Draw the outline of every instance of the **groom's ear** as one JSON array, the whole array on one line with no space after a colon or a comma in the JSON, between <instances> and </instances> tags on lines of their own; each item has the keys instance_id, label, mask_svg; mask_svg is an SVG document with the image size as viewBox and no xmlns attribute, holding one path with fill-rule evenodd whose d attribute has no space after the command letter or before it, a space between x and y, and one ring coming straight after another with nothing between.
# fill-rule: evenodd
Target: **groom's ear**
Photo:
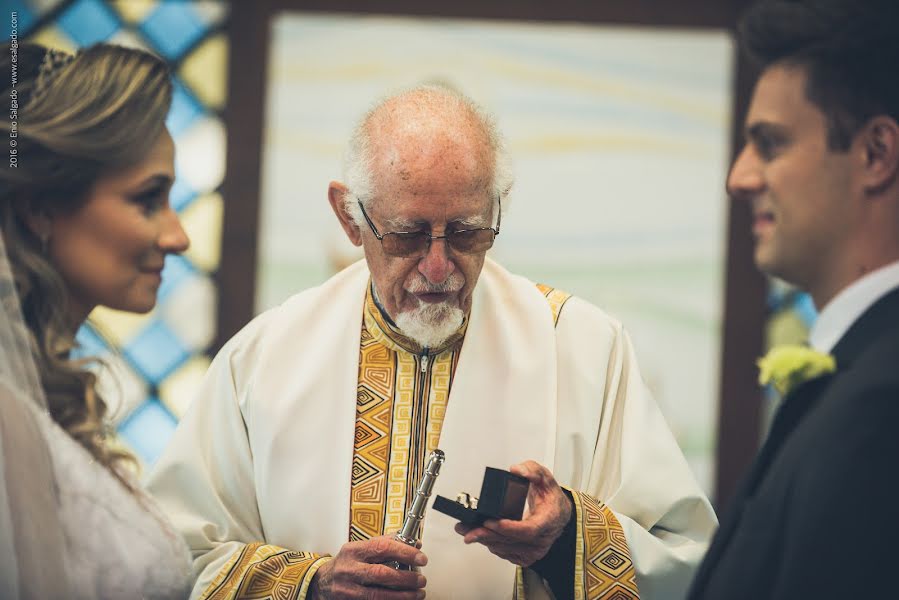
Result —
<instances>
[{"instance_id":1,"label":"groom's ear","mask_svg":"<svg viewBox=\"0 0 899 600\"><path fill-rule=\"evenodd\" d=\"M348 188L343 184L337 181L333 181L329 183L328 194L329 202L342 227L353 245L358 246L362 246L362 237L360 228L356 223L352 215L348 211L346 205L346 199L349 192Z\"/></svg>"}]
</instances>

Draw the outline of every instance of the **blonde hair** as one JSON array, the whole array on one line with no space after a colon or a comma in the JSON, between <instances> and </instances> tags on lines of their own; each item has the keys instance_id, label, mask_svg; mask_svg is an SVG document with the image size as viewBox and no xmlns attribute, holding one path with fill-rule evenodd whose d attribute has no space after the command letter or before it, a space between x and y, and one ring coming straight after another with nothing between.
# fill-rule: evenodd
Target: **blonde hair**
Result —
<instances>
[{"instance_id":1,"label":"blonde hair","mask_svg":"<svg viewBox=\"0 0 899 600\"><path fill-rule=\"evenodd\" d=\"M68 315L69 289L43 250L44 243L27 224L26 214L71 214L83 206L93 183L104 173L140 162L163 131L173 92L168 67L163 61L147 52L100 43L80 51L76 56L59 60L59 53L32 43L19 44L17 53L18 79L14 92L18 103L17 120L4 120L0 126L3 137L16 133L18 165L3 168L0 178L0 222L10 264L50 413L54 419L98 461L117 474L122 461L134 460L127 453L111 449L105 442L105 403L96 390L95 376L85 368L84 361L73 361L69 355L75 345L74 334L80 323L71 323ZM0 62L10 73L10 45L5 46ZM10 98L10 88L3 95Z\"/></svg>"}]
</instances>

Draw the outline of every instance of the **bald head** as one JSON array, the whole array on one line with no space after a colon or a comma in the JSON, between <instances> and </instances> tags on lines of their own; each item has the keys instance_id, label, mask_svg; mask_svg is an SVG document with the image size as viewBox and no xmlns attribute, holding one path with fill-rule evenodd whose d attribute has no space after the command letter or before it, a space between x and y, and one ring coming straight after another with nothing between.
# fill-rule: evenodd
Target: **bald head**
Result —
<instances>
[{"instance_id":1,"label":"bald head","mask_svg":"<svg viewBox=\"0 0 899 600\"><path fill-rule=\"evenodd\" d=\"M346 159L345 182L351 193L346 196L346 206L357 222L362 222L354 198L359 197L367 207L380 190L402 191L414 196L428 194L439 188L448 193L464 195L483 191L486 197L505 196L512 184L501 138L491 116L464 95L448 88L428 85L405 90L381 100L363 117L352 136Z\"/></svg>"}]
</instances>

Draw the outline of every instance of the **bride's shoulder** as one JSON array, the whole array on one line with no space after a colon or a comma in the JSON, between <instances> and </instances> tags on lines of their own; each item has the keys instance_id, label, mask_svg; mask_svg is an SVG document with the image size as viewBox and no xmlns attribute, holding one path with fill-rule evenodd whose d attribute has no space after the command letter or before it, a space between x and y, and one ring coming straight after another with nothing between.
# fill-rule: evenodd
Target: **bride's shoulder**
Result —
<instances>
[{"instance_id":1,"label":"bride's shoulder","mask_svg":"<svg viewBox=\"0 0 899 600\"><path fill-rule=\"evenodd\" d=\"M59 510L67 544L66 559L71 585L85 593L84 597L113 598L135 597L158 598L186 597L189 591L191 566L187 546L152 500L126 472L118 478L96 460L44 412L36 415L44 431L53 461L59 500ZM122 482L129 481L131 490Z\"/></svg>"}]
</instances>

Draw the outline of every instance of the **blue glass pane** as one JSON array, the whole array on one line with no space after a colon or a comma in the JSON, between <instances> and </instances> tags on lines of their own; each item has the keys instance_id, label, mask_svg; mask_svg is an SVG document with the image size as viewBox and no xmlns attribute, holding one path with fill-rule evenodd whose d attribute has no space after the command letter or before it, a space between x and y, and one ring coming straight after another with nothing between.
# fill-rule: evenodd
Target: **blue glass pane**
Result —
<instances>
[{"instance_id":1,"label":"blue glass pane","mask_svg":"<svg viewBox=\"0 0 899 600\"><path fill-rule=\"evenodd\" d=\"M161 454L175 430L177 423L176 419L155 397L149 399L132 412L126 420L122 422L118 428L119 434L135 452L147 467L152 466Z\"/></svg>"},{"instance_id":2,"label":"blue glass pane","mask_svg":"<svg viewBox=\"0 0 899 600\"><path fill-rule=\"evenodd\" d=\"M173 137L177 139L178 135L185 130L198 118L204 114L204 108L201 102L182 84L175 78L172 103L166 124Z\"/></svg>"},{"instance_id":3,"label":"blue glass pane","mask_svg":"<svg viewBox=\"0 0 899 600\"><path fill-rule=\"evenodd\" d=\"M159 289L158 294L158 298L159 302L164 302L167 296L187 278L191 277L197 272L188 259L177 255L168 255L165 260L165 266L162 275L162 284Z\"/></svg>"},{"instance_id":4,"label":"blue glass pane","mask_svg":"<svg viewBox=\"0 0 899 600\"><path fill-rule=\"evenodd\" d=\"M76 359L99 356L107 351L108 345L104 340L90 324L84 323L79 329L76 335L76 341L78 345L72 352L72 358Z\"/></svg>"},{"instance_id":5,"label":"blue glass pane","mask_svg":"<svg viewBox=\"0 0 899 600\"><path fill-rule=\"evenodd\" d=\"M175 369L188 359L190 354L184 345L165 323L158 321L154 321L131 341L123 350L123 354L135 368L139 372L150 382L157 385Z\"/></svg>"},{"instance_id":6,"label":"blue glass pane","mask_svg":"<svg viewBox=\"0 0 899 600\"><path fill-rule=\"evenodd\" d=\"M208 27L196 10L189 3L175 2L167 2L159 5L141 24L140 29L146 38L169 60L177 60L189 48L198 42L207 32Z\"/></svg>"},{"instance_id":7,"label":"blue glass pane","mask_svg":"<svg viewBox=\"0 0 899 600\"><path fill-rule=\"evenodd\" d=\"M795 292L792 288L788 288L783 286L769 285L766 301L767 307L769 312L773 313L788 307Z\"/></svg>"},{"instance_id":8,"label":"blue glass pane","mask_svg":"<svg viewBox=\"0 0 899 600\"><path fill-rule=\"evenodd\" d=\"M15 12L17 35L20 41L37 19L37 16L24 0L5 0L1 3L8 6L3 11L3 16L10 15L10 28L9 33L12 34L12 16Z\"/></svg>"},{"instance_id":9,"label":"blue glass pane","mask_svg":"<svg viewBox=\"0 0 899 600\"><path fill-rule=\"evenodd\" d=\"M806 293L801 293L796 296L793 307L806 326L810 328L814 323L817 317L817 312L812 299L810 295Z\"/></svg>"},{"instance_id":10,"label":"blue glass pane","mask_svg":"<svg viewBox=\"0 0 899 600\"><path fill-rule=\"evenodd\" d=\"M174 210L179 213L191 203L197 196L197 191L190 186L183 177L180 177L176 170L176 178L170 192L170 203Z\"/></svg>"},{"instance_id":11,"label":"blue glass pane","mask_svg":"<svg viewBox=\"0 0 899 600\"><path fill-rule=\"evenodd\" d=\"M108 39L120 28L120 22L113 12L100 0L77 0L69 8L62 13L57 22L60 27L80 46L85 46Z\"/></svg>"}]
</instances>

